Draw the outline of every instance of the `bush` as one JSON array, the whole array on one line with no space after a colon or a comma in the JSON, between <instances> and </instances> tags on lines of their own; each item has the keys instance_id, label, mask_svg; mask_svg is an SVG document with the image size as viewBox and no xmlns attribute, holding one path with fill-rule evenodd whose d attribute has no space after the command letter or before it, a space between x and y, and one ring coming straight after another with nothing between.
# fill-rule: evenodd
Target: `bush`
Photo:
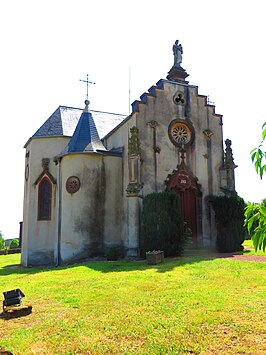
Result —
<instances>
[{"instance_id":1,"label":"bush","mask_svg":"<svg viewBox=\"0 0 266 355\"><path fill-rule=\"evenodd\" d=\"M4 249L5 247L5 241L1 234L0 235L0 250Z\"/></svg>"},{"instance_id":2,"label":"bush","mask_svg":"<svg viewBox=\"0 0 266 355\"><path fill-rule=\"evenodd\" d=\"M183 251L185 239L184 241L182 226L182 220L180 206L179 196L173 193L165 192L158 193L152 193L144 197L143 202L143 209L141 219L140 253L143 258L145 255L146 251L159 250L163 250L166 256L173 256L180 255Z\"/></svg>"},{"instance_id":3,"label":"bush","mask_svg":"<svg viewBox=\"0 0 266 355\"><path fill-rule=\"evenodd\" d=\"M243 227L244 221L244 214L245 204L244 200L240 197L236 195L228 195L226 196L213 196L210 201L212 206L215 213L215 219L217 230L217 236L216 247L218 252L232 252L244 250L242 244L245 238L245 228Z\"/></svg>"},{"instance_id":4,"label":"bush","mask_svg":"<svg viewBox=\"0 0 266 355\"><path fill-rule=\"evenodd\" d=\"M19 243L18 239L12 239L9 246L10 249L15 249L19 247Z\"/></svg>"},{"instance_id":5,"label":"bush","mask_svg":"<svg viewBox=\"0 0 266 355\"><path fill-rule=\"evenodd\" d=\"M264 252L266 249L266 198L260 203L249 203L248 201L245 211L245 227L247 228L247 232L251 238L256 251L262 249Z\"/></svg>"},{"instance_id":6,"label":"bush","mask_svg":"<svg viewBox=\"0 0 266 355\"><path fill-rule=\"evenodd\" d=\"M108 249L106 254L108 262L109 261L115 261L124 257L124 254L122 248L118 246L113 246Z\"/></svg>"}]
</instances>

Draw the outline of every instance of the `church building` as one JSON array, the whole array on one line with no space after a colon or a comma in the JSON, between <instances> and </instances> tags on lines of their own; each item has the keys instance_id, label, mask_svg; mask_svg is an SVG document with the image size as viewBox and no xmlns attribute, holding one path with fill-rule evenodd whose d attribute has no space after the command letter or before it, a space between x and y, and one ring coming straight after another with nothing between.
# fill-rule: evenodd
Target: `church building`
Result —
<instances>
[{"instance_id":1,"label":"church building","mask_svg":"<svg viewBox=\"0 0 266 355\"><path fill-rule=\"evenodd\" d=\"M171 191L180 196L183 220L192 232L192 239L195 246L214 246L216 239L216 230L214 216L207 199L208 196L235 192L234 165L230 141L226 140L224 145L222 115L215 113L215 106L208 103L207 97L199 94L197 86L191 85L187 82L188 73L181 67L183 50L178 40L173 44L174 63L167 75L166 79L161 79L140 96L140 99L132 103L132 111L129 116L90 110L88 99L83 109L60 106L25 144L25 174L21 263L26 266L35 265L58 265L106 254L110 248L119 247L125 257L138 257L142 206L143 197L152 192Z\"/></svg>"}]
</instances>

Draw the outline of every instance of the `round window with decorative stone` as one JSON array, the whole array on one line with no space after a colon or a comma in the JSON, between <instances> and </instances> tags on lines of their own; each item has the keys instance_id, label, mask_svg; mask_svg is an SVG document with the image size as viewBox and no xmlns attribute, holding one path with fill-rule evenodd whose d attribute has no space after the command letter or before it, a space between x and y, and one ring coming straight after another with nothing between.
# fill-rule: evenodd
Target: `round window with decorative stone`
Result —
<instances>
[{"instance_id":1,"label":"round window with decorative stone","mask_svg":"<svg viewBox=\"0 0 266 355\"><path fill-rule=\"evenodd\" d=\"M66 182L66 188L67 192L72 194L76 192L80 189L80 182L79 178L75 176L72 176L68 178Z\"/></svg>"},{"instance_id":2,"label":"round window with decorative stone","mask_svg":"<svg viewBox=\"0 0 266 355\"><path fill-rule=\"evenodd\" d=\"M174 103L178 105L182 105L186 103L185 102L184 94L180 92L177 92L173 97L173 99Z\"/></svg>"},{"instance_id":3,"label":"round window with decorative stone","mask_svg":"<svg viewBox=\"0 0 266 355\"><path fill-rule=\"evenodd\" d=\"M185 146L192 143L193 137L193 128L188 125L187 123L174 120L170 123L169 128L169 136L173 144L174 144L180 147L184 147Z\"/></svg>"}]
</instances>

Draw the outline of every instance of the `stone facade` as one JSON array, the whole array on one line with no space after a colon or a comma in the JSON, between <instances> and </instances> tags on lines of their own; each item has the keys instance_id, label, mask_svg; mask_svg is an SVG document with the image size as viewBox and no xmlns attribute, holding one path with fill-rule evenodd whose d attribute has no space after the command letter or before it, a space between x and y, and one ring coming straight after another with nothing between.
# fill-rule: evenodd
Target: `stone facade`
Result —
<instances>
[{"instance_id":1,"label":"stone facade","mask_svg":"<svg viewBox=\"0 0 266 355\"><path fill-rule=\"evenodd\" d=\"M105 255L109 248L119 247L125 256L134 257L139 256L139 238L142 197L150 193L168 190L180 194L184 221L192 231L195 246L213 246L216 239L216 232L213 214L207 202L207 196L235 191L234 172L236 166L233 161L230 140L226 144L227 148L225 154L223 146L222 116L216 113L213 105L208 104L206 96L199 95L197 86L191 85L186 80L188 75L181 65L183 51L176 54L175 63L167 75L167 80L160 80L132 104L132 113L127 117L113 116L113 126L108 128L110 132L99 137L97 123L99 113L90 113L87 102L85 108L79 119L75 118L73 123L74 112L65 110L75 129L71 134L51 132L51 128L58 120L58 114L51 117L26 144L24 211L23 223L22 264L26 265L47 264L61 264L99 255ZM41 221L38 217L42 195L39 185L45 177L50 184L51 204L50 219ZM61 111L62 125L67 120ZM106 122L110 122L110 118L106 118Z\"/></svg>"}]
</instances>

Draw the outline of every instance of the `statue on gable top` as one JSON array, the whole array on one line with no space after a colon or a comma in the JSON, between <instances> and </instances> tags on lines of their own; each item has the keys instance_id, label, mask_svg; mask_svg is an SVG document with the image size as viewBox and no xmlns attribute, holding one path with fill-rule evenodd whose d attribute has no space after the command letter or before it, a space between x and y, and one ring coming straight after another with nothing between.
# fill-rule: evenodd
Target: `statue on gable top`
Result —
<instances>
[{"instance_id":1,"label":"statue on gable top","mask_svg":"<svg viewBox=\"0 0 266 355\"><path fill-rule=\"evenodd\" d=\"M176 67L180 67L182 62L182 59L183 49L181 44L179 44L179 40L176 40L174 45L173 46L174 62L174 66Z\"/></svg>"}]
</instances>

